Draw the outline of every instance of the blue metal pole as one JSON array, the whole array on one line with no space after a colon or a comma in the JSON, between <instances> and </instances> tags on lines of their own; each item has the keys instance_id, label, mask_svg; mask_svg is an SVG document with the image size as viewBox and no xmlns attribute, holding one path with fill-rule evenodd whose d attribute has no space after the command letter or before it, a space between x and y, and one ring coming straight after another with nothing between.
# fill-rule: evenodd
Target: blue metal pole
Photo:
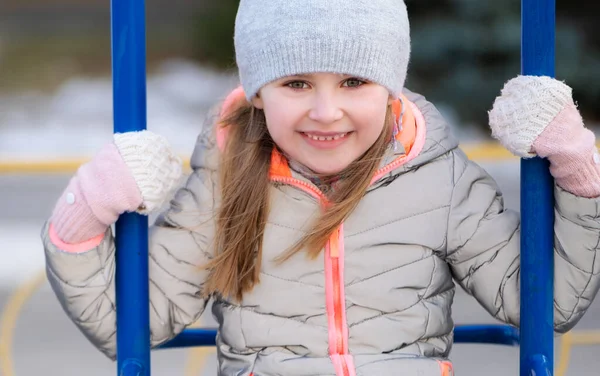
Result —
<instances>
[{"instance_id":1,"label":"blue metal pole","mask_svg":"<svg viewBox=\"0 0 600 376\"><path fill-rule=\"evenodd\" d=\"M121 216L116 224L116 277L117 333L117 367L119 376L150 376L150 369L149 297L148 276L148 218L135 213L128 213ZM111 23L113 90L114 132L121 133L146 129L146 78L145 7L144 0L111 0Z\"/></svg>"},{"instance_id":2,"label":"blue metal pole","mask_svg":"<svg viewBox=\"0 0 600 376\"><path fill-rule=\"evenodd\" d=\"M519 346L519 331L514 327L507 325L459 325L454 328L454 343L478 343L515 346Z\"/></svg>"},{"instance_id":3,"label":"blue metal pole","mask_svg":"<svg viewBox=\"0 0 600 376\"><path fill-rule=\"evenodd\" d=\"M553 180L549 172L548 161L537 158L521 161L521 214L522 218L521 241L521 311L520 332L521 336L520 353L520 376L543 375L553 375L553 352L554 347L553 318L553 272L554 268L553 245L554 207ZM521 6L522 16L522 75L553 76L555 72L555 0L522 0Z\"/></svg>"}]
</instances>

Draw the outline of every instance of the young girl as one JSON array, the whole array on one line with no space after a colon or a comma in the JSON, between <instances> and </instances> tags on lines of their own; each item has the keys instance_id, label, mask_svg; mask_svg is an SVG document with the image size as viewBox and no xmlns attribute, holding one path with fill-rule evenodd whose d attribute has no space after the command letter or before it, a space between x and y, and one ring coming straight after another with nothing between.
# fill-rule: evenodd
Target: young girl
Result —
<instances>
[{"instance_id":1,"label":"young girl","mask_svg":"<svg viewBox=\"0 0 600 376\"><path fill-rule=\"evenodd\" d=\"M410 50L409 21L402 0L241 0L234 38L242 86L228 96L210 136L200 136L190 163L194 171L150 230L150 310L152 347L168 341L200 317L210 297L218 326L219 375L366 375L436 376L453 374L448 357L453 342L451 309L456 281L499 321L519 325L519 215L503 208L503 197L489 175L460 151L439 111L423 97L404 89ZM147 131L119 134L90 162L82 166L66 188L43 232L49 280L65 311L91 342L109 357L115 358L115 329L114 242L110 228L121 213L135 211L146 214L158 208L179 177L180 163L162 138ZM520 76L508 82L490 113L491 132L511 151L522 157L548 157L556 184L554 325L557 332L566 332L580 320L599 289L600 172L593 134L585 128L566 85L551 78Z\"/></svg>"}]
</instances>

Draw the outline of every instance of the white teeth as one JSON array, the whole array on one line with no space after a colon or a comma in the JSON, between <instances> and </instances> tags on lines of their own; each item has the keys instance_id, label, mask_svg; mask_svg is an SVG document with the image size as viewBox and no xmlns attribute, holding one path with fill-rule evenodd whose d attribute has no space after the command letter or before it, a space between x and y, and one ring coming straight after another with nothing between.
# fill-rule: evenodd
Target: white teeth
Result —
<instances>
[{"instance_id":1,"label":"white teeth","mask_svg":"<svg viewBox=\"0 0 600 376\"><path fill-rule=\"evenodd\" d=\"M333 136L326 136L328 137L322 136L318 136L306 133L305 133L307 137L308 137L314 140L321 141L330 141L337 140L346 136L347 134L348 133L344 133Z\"/></svg>"}]
</instances>

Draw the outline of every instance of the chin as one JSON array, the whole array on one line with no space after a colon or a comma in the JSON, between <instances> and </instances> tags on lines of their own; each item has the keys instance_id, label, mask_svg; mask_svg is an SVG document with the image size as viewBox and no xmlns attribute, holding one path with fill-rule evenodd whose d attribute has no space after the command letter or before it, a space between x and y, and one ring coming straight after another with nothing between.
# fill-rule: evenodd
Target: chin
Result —
<instances>
[{"instance_id":1,"label":"chin","mask_svg":"<svg viewBox=\"0 0 600 376\"><path fill-rule=\"evenodd\" d=\"M320 168L313 168L311 169L317 173L325 175L334 175L339 173L343 171L348 165L340 166L329 166L325 168L321 167L323 166L321 164Z\"/></svg>"}]
</instances>

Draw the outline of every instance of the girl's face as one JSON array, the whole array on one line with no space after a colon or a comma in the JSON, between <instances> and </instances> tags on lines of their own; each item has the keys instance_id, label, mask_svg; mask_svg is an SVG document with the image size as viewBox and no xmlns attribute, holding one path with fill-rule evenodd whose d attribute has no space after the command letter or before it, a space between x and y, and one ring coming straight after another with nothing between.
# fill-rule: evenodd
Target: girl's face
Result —
<instances>
[{"instance_id":1,"label":"girl's face","mask_svg":"<svg viewBox=\"0 0 600 376\"><path fill-rule=\"evenodd\" d=\"M316 73L304 75L289 76L265 85L252 100L254 107L264 110L268 130L275 143L294 160L320 174L334 174L341 171L367 151L372 146L383 130L387 107L393 100L387 89L382 86L352 76L329 73Z\"/></svg>"}]
</instances>

